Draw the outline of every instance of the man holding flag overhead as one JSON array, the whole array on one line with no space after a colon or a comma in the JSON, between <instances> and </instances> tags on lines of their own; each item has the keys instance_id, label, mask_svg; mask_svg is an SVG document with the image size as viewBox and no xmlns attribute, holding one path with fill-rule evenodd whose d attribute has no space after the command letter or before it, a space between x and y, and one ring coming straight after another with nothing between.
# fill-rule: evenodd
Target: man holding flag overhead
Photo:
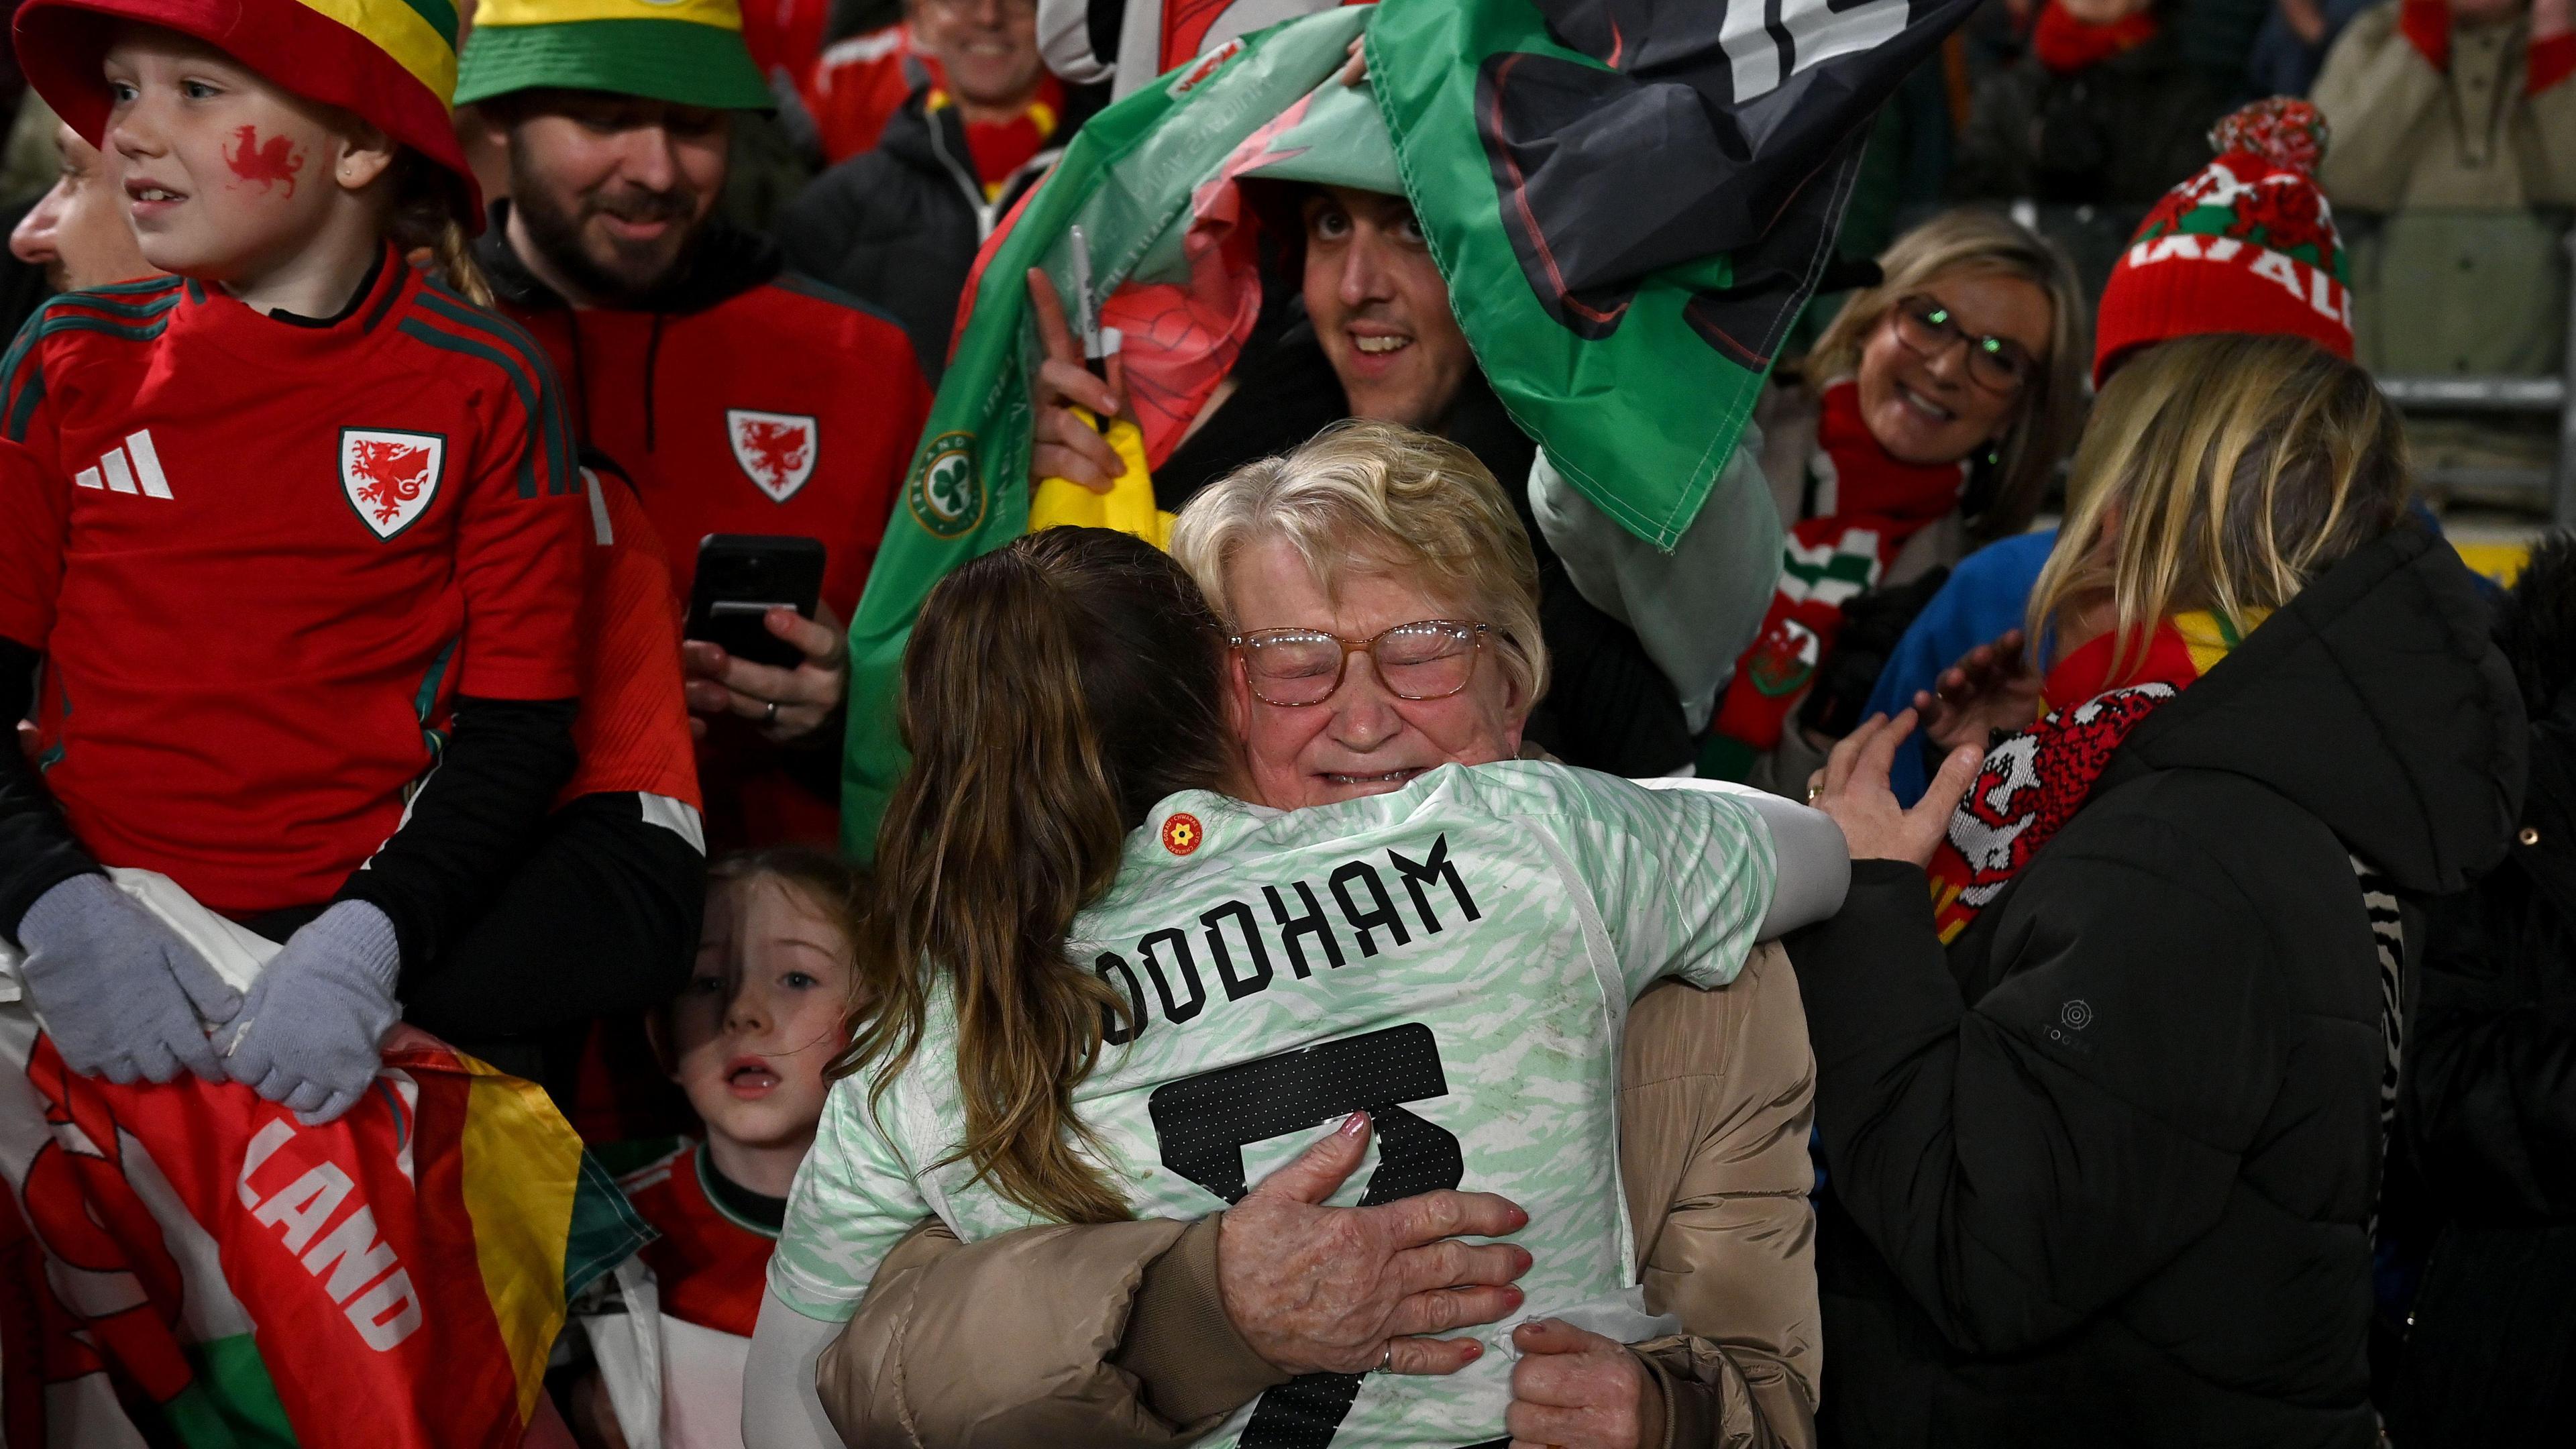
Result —
<instances>
[{"instance_id":1,"label":"man holding flag overhead","mask_svg":"<svg viewBox=\"0 0 2576 1449\"><path fill-rule=\"evenodd\" d=\"M1253 460L1285 451L1345 417L1389 421L1440 433L1469 448L1508 489L1540 559L1544 640L1559 671L1531 718L1528 736L1562 760L1612 773L1647 777L1687 768L1723 659L1652 653L1632 625L1687 618L1675 643L1728 635L1744 610L1727 588L1750 564L1734 553L1762 532L1702 522L1670 561L1637 543L1550 471L1529 489L1537 446L1514 424L1477 364L1410 203L1369 87L1348 74L1319 87L1241 149L1192 210L1218 225L1194 227L1193 238L1253 229L1278 238L1281 266L1241 271L1235 290L1261 296L1257 312L1239 305L1230 319L1192 296L1175 305L1171 287L1129 284L1106 297L1106 313L1136 345L1119 356L1130 398L1089 371L1062 328L1052 282L1033 272L1031 299L1049 355L1037 378L1032 524L1092 522L1070 482L1113 495L1150 493L1155 509L1171 515L1201 488ZM1134 407L1140 468L1130 469L1088 418L1124 414ZM1659 609L1638 620L1619 604L1623 596L1654 600ZM1632 578L1616 566L1622 547L1637 560ZM1748 476L1755 465L1746 450L1730 465Z\"/></svg>"},{"instance_id":2,"label":"man holding flag overhead","mask_svg":"<svg viewBox=\"0 0 2576 1449\"><path fill-rule=\"evenodd\" d=\"M1029 476L1048 393L1038 315L1019 283L1031 267L1069 294L1076 226L1086 237L1095 294L1072 298L1125 337L1124 378L1159 506L1170 507L1160 475L1224 418L1220 389L1270 361L1296 321L1260 284L1261 182L1296 180L1326 189L1362 241L1372 224L1345 194L1402 195L1444 289L1449 315L1354 337L1334 376L1351 405L1362 370L1394 371L1453 318L1479 379L1513 429L1537 440L1530 500L1574 596L1626 631L1683 703L1702 708L1730 659L1708 663L1751 627L1777 526L1758 473L1734 455L1775 348L1814 284L1850 183L1859 133L1880 96L1964 14L1969 0L1875 0L1838 12L1820 0L1791 0L1778 27L1726 25L1732 7L1598 0L1390 0L1293 21L1212 51L1097 117L983 258L949 373L852 631L853 700L886 700L913 613L945 570L1031 527ZM845 844L864 856L883 794L902 765L889 707L854 708L845 760ZM1365 34L1368 86L1338 81L1351 41ZM1274 386L1314 388L1314 374L1281 368Z\"/></svg>"},{"instance_id":3,"label":"man holding flag overhead","mask_svg":"<svg viewBox=\"0 0 2576 1449\"><path fill-rule=\"evenodd\" d=\"M1601 56L1569 50L1526 0L1459 7L1400 1L1292 22L1209 54L1095 120L982 261L953 366L853 632L854 698L883 696L919 600L948 568L1043 521L1075 521L1022 488L1030 462L1055 462L1067 433L1040 420L1051 401L1036 314L1012 282L1035 267L1066 292L1079 228L1097 290L1071 300L1129 337L1125 361L1147 465L1203 476L1226 399L1251 376L1330 401L1312 368L1277 364L1298 326L1292 310L1261 292L1262 185L1297 179L1309 187L1290 245L1308 249L1302 298L1348 407L1367 405L1374 374L1436 374L1451 350L1460 394L1492 389L1499 441L1539 438L1533 534L1556 545L1552 612L1590 628L1568 657L1641 657L1671 725L1665 759L1594 747L1577 726L1552 740L1578 762L1655 774L1687 762L1687 738L1727 666L1720 653L1757 615L1758 553L1776 531L1757 472L1733 455L1776 344L1815 280L1869 107L1851 61L1893 76L1938 35L1906 24L1901 0L1862 7L1887 34L1861 34L1817 2L1802 56L1764 31L1738 68L1715 21L1562 5L1557 27ZM854 709L845 761L845 842L859 854L901 758L887 709ZM1622 140L1665 173L1705 172L1702 203L1653 214L1584 193L1581 180ZM1449 286L1374 289L1316 273L1320 250L1391 236L1399 274L1406 242ZM1638 720L1632 698L1564 687L1557 713ZM1368 30L1371 88L1339 85L1343 51ZM1728 84L1765 103L1757 135L1737 117ZM1440 425L1457 434L1480 409L1452 401ZM1692 234L1736 244L1729 255L1689 255ZM1227 465L1297 441L1256 436ZM1773 229L1753 232L1727 209L1757 209ZM1534 470L1489 458L1515 490ZM1671 147L1696 112L1698 151ZM1277 398L1255 393L1255 415L1284 415ZM1480 120L1475 89L1501 85ZM1662 66L1628 76L1601 60Z\"/></svg>"}]
</instances>

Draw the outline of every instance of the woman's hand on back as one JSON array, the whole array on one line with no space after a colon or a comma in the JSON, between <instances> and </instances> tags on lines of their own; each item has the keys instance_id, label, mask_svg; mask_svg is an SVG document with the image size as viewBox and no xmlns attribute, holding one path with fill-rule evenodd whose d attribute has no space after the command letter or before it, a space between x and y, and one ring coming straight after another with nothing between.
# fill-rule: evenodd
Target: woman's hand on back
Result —
<instances>
[{"instance_id":1,"label":"woman's hand on back","mask_svg":"<svg viewBox=\"0 0 2576 1449\"><path fill-rule=\"evenodd\" d=\"M1889 772L1895 749L1915 729L1916 713L1907 709L1892 719L1874 715L1834 747L1823 770L1811 782L1810 804L1832 818L1843 831L1852 860L1893 859L1926 866L1946 834L1951 815L1976 778L1983 757L1980 748L1964 745L1952 748L1921 800L1909 811L1896 800L1889 785Z\"/></svg>"},{"instance_id":2,"label":"woman's hand on back","mask_svg":"<svg viewBox=\"0 0 2576 1449\"><path fill-rule=\"evenodd\" d=\"M2024 632L2013 628L1987 644L1977 645L1936 679L1933 691L1918 691L1911 702L1927 737L1936 748L1951 749L1967 744L1983 752L1995 730L2017 730L2029 726L2038 715L2041 679L2026 657Z\"/></svg>"},{"instance_id":3,"label":"woman's hand on back","mask_svg":"<svg viewBox=\"0 0 2576 1449\"><path fill-rule=\"evenodd\" d=\"M1430 1376L1455 1372L1482 1356L1482 1345L1473 1338L1438 1339L1425 1336L1499 1319L1521 1306L1522 1293L1511 1284L1531 1266L1531 1255L1515 1245L1463 1243L1459 1236L1497 1237L1518 1231L1529 1219L1518 1206L1495 1194L1444 1189L1369 1207L1341 1208L1322 1204L1361 1163L1371 1127L1367 1115L1354 1113L1329 1136L1256 1185L1221 1221L1217 1269L1220 1299L1247 1343L1268 1362L1287 1373L1389 1371Z\"/></svg>"}]
</instances>

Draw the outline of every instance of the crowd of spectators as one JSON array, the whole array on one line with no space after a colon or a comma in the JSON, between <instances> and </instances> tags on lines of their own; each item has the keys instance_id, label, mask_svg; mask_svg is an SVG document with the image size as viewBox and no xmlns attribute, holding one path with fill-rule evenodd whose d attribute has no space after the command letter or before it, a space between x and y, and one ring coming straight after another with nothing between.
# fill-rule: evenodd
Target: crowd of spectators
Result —
<instances>
[{"instance_id":1,"label":"crowd of spectators","mask_svg":"<svg viewBox=\"0 0 2576 1449\"><path fill-rule=\"evenodd\" d=\"M128 1086L254 1094L309 1129L376 1111L385 1039L404 1022L541 1087L656 1238L577 1297L523 1427L529 1444L719 1446L1326 1443L1337 1425L1430 1444L1458 1401L1504 1413L1513 1445L2543 1444L2576 1416L2576 1023L2567 1019L2576 552L2547 542L2507 593L2443 544L2424 460L2529 456L2557 431L2400 415L2373 376L2552 377L2566 371L2576 164L2576 23L2568 0L1990 0L1888 96L1867 137L1832 267L1717 479L1759 522L1709 512L1657 550L1559 472L1487 378L1355 56L1272 151L1215 179L1261 227L1259 307L1223 371L1149 421L1134 370L1100 355L1046 273L983 274L1024 200L1134 73L1139 0L487 0L447 19L246 0L237 25L188 0L20 0L0 305L0 679L0 962L66 1071ZM1150 455L1155 536L1046 528L949 574L921 612L897 700L853 699L847 631L905 495L971 287L1030 295L1029 486L1110 492ZM721 538L818 541L811 603L765 601L729 649L688 612ZM899 710L912 759L864 867L843 858L842 754L853 709ZM123 1419L57 1421L53 1442L192 1442L183 1410L107 1352ZM1524 1110L1469 1146L1400 1105L1456 1091ZM245 988L208 963L216 918L266 962ZM0 1252L0 1304L50 1290ZM1184 1107L1240 1133L1188 1146ZM0 1076L35 1067L0 1028Z\"/></svg>"}]
</instances>

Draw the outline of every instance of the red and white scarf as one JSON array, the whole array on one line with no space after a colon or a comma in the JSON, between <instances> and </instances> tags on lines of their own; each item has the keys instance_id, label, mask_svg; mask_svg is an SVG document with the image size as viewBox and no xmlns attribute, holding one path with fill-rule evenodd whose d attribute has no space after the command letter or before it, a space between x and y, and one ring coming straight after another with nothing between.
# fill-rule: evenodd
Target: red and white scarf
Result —
<instances>
[{"instance_id":1,"label":"red and white scarf","mask_svg":"<svg viewBox=\"0 0 2576 1449\"><path fill-rule=\"evenodd\" d=\"M2243 627L2214 612L2190 612L2167 618L2151 634L2145 656L2120 672L2125 683L2112 687L2113 637L2107 634L2071 652L2042 682L2043 718L1991 747L1972 786L1952 815L1946 838L1928 865L1938 935L1945 945L1955 941L2082 806L2117 749L2144 720L2221 661L2270 610L2246 612ZM2394 887L2357 854L2351 857L2377 958L2382 998L2383 1069L2380 1086L2382 1132L2393 1122L2403 1041L2402 983L2403 929Z\"/></svg>"},{"instance_id":2,"label":"red and white scarf","mask_svg":"<svg viewBox=\"0 0 2576 1449\"><path fill-rule=\"evenodd\" d=\"M1042 73L1038 91L1018 114L1002 121L965 121L962 127L979 182L988 202L998 200L1015 174L1037 156L1053 138L1064 107L1063 87L1052 74ZM925 100L926 109L934 115L954 103L946 88L935 85Z\"/></svg>"},{"instance_id":3,"label":"red and white scarf","mask_svg":"<svg viewBox=\"0 0 2576 1449\"><path fill-rule=\"evenodd\" d=\"M1798 522L1785 540L1783 572L1757 640L1740 659L1716 719L1716 730L1759 753L1776 746L1789 711L1795 706L1839 631L1846 602L1876 586L1908 539L1955 508L1968 478L1966 463L1910 464L1889 455L1869 431L1861 415L1856 382L1846 379L1827 385L1821 400L1816 451L1808 467L1816 486L1818 515Z\"/></svg>"},{"instance_id":4,"label":"red and white scarf","mask_svg":"<svg viewBox=\"0 0 2576 1449\"><path fill-rule=\"evenodd\" d=\"M2043 718L1993 745L1929 865L1937 927L1944 944L1954 941L2084 803L2109 760L2136 726L2225 657L2244 632L2219 614L2193 611L2163 620L2150 635L2143 658L2129 660L2118 686L2111 686L2115 637L2109 633L2074 650L2050 671L2042 685ZM2259 625L2269 611L2248 616Z\"/></svg>"}]
</instances>

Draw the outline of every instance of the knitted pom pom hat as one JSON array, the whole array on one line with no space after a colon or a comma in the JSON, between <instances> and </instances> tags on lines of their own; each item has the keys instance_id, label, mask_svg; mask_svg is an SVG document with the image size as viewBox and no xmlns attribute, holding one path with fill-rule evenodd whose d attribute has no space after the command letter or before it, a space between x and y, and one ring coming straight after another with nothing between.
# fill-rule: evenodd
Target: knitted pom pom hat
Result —
<instances>
[{"instance_id":1,"label":"knitted pom pom hat","mask_svg":"<svg viewBox=\"0 0 2576 1449\"><path fill-rule=\"evenodd\" d=\"M2170 191L2142 223L2104 288L2096 323L2095 383L2098 387L2121 357L2135 348L2183 336L2215 332L2282 333L2308 337L2344 359L2353 355L2352 306L2342 242L2312 173L2327 144L2327 125L2313 106L2303 101L2277 97L2253 103L2218 122L2209 138L2218 155L2203 171Z\"/></svg>"},{"instance_id":2,"label":"knitted pom pom hat","mask_svg":"<svg viewBox=\"0 0 2576 1449\"><path fill-rule=\"evenodd\" d=\"M348 110L449 172L457 185L457 219L478 230L483 217L479 188L456 140L450 109L457 73L458 13L449 0L24 0L13 26L19 63L31 86L81 137L102 149L111 103L102 63L118 21L131 21L164 27L213 45L276 85L308 100Z\"/></svg>"}]
</instances>

